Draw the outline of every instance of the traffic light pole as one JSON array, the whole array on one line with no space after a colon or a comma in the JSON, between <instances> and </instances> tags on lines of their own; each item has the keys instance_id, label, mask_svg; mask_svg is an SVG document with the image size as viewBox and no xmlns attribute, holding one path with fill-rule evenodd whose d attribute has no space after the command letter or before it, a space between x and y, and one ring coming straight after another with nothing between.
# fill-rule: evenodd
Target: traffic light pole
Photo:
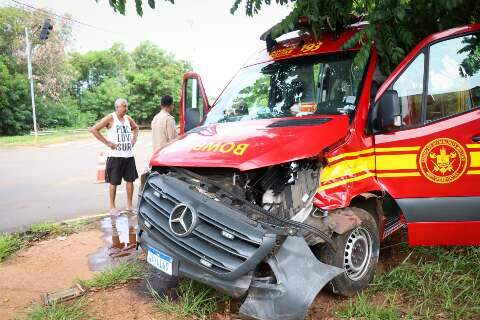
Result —
<instances>
[{"instance_id":1,"label":"traffic light pole","mask_svg":"<svg viewBox=\"0 0 480 320\"><path fill-rule=\"evenodd\" d=\"M28 65L28 77L30 81L31 97L32 104L33 122L35 139L37 139L38 135L36 117L35 101L34 92L34 87L32 71L31 58L31 49L28 32L28 28L26 26L25 28L26 50L27 61Z\"/></svg>"}]
</instances>

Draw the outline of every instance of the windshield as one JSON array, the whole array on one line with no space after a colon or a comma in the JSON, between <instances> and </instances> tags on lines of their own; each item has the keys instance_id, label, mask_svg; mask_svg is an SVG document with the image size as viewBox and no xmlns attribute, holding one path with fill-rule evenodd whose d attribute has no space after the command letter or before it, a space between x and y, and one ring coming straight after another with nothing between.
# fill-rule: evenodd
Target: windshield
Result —
<instances>
[{"instance_id":1,"label":"windshield","mask_svg":"<svg viewBox=\"0 0 480 320\"><path fill-rule=\"evenodd\" d=\"M317 114L353 114L356 107L357 96L363 75L363 69L353 65L352 53L337 53L333 55L321 56L307 58L264 63L251 66L241 70L219 98L213 108L207 115L204 124L275 118L286 117L296 117Z\"/></svg>"}]
</instances>

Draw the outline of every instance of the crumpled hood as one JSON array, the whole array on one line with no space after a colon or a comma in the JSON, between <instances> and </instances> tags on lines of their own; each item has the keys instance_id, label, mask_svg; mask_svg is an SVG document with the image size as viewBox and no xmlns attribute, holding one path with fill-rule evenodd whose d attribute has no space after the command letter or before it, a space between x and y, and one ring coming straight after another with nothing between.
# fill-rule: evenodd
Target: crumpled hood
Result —
<instances>
[{"instance_id":1,"label":"crumpled hood","mask_svg":"<svg viewBox=\"0 0 480 320\"><path fill-rule=\"evenodd\" d=\"M349 117L342 115L328 115L297 118L290 118L258 120L217 124L196 128L178 138L153 155L150 161L150 166L199 167L224 167L235 168L244 171L311 157L318 155L322 150L336 142L347 134L349 123Z\"/></svg>"}]
</instances>

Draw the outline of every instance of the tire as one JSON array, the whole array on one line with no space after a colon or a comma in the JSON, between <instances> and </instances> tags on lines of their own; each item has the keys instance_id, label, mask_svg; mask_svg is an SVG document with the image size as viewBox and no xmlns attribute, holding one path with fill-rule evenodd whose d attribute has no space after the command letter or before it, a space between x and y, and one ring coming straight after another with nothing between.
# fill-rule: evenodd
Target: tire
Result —
<instances>
[{"instance_id":1,"label":"tire","mask_svg":"<svg viewBox=\"0 0 480 320\"><path fill-rule=\"evenodd\" d=\"M334 234L333 240L337 247L337 252L333 251L329 245L321 245L316 252L318 259L327 264L336 266L345 270L344 272L335 278L328 284L329 288L333 293L348 297L352 296L366 288L373 279L376 269L378 261L380 243L378 227L373 216L363 209L352 207L353 212L362 220L360 226L343 234Z\"/></svg>"}]
</instances>

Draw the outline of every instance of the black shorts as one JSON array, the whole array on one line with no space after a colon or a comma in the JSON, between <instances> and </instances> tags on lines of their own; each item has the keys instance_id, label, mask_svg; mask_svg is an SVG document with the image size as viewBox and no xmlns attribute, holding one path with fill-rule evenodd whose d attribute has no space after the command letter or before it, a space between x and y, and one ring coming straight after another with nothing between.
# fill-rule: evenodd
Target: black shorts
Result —
<instances>
[{"instance_id":1,"label":"black shorts","mask_svg":"<svg viewBox=\"0 0 480 320\"><path fill-rule=\"evenodd\" d=\"M105 181L113 185L120 185L123 177L126 182L131 182L135 181L138 177L135 161L134 157L125 158L119 157L108 157L106 163L106 174Z\"/></svg>"}]
</instances>

